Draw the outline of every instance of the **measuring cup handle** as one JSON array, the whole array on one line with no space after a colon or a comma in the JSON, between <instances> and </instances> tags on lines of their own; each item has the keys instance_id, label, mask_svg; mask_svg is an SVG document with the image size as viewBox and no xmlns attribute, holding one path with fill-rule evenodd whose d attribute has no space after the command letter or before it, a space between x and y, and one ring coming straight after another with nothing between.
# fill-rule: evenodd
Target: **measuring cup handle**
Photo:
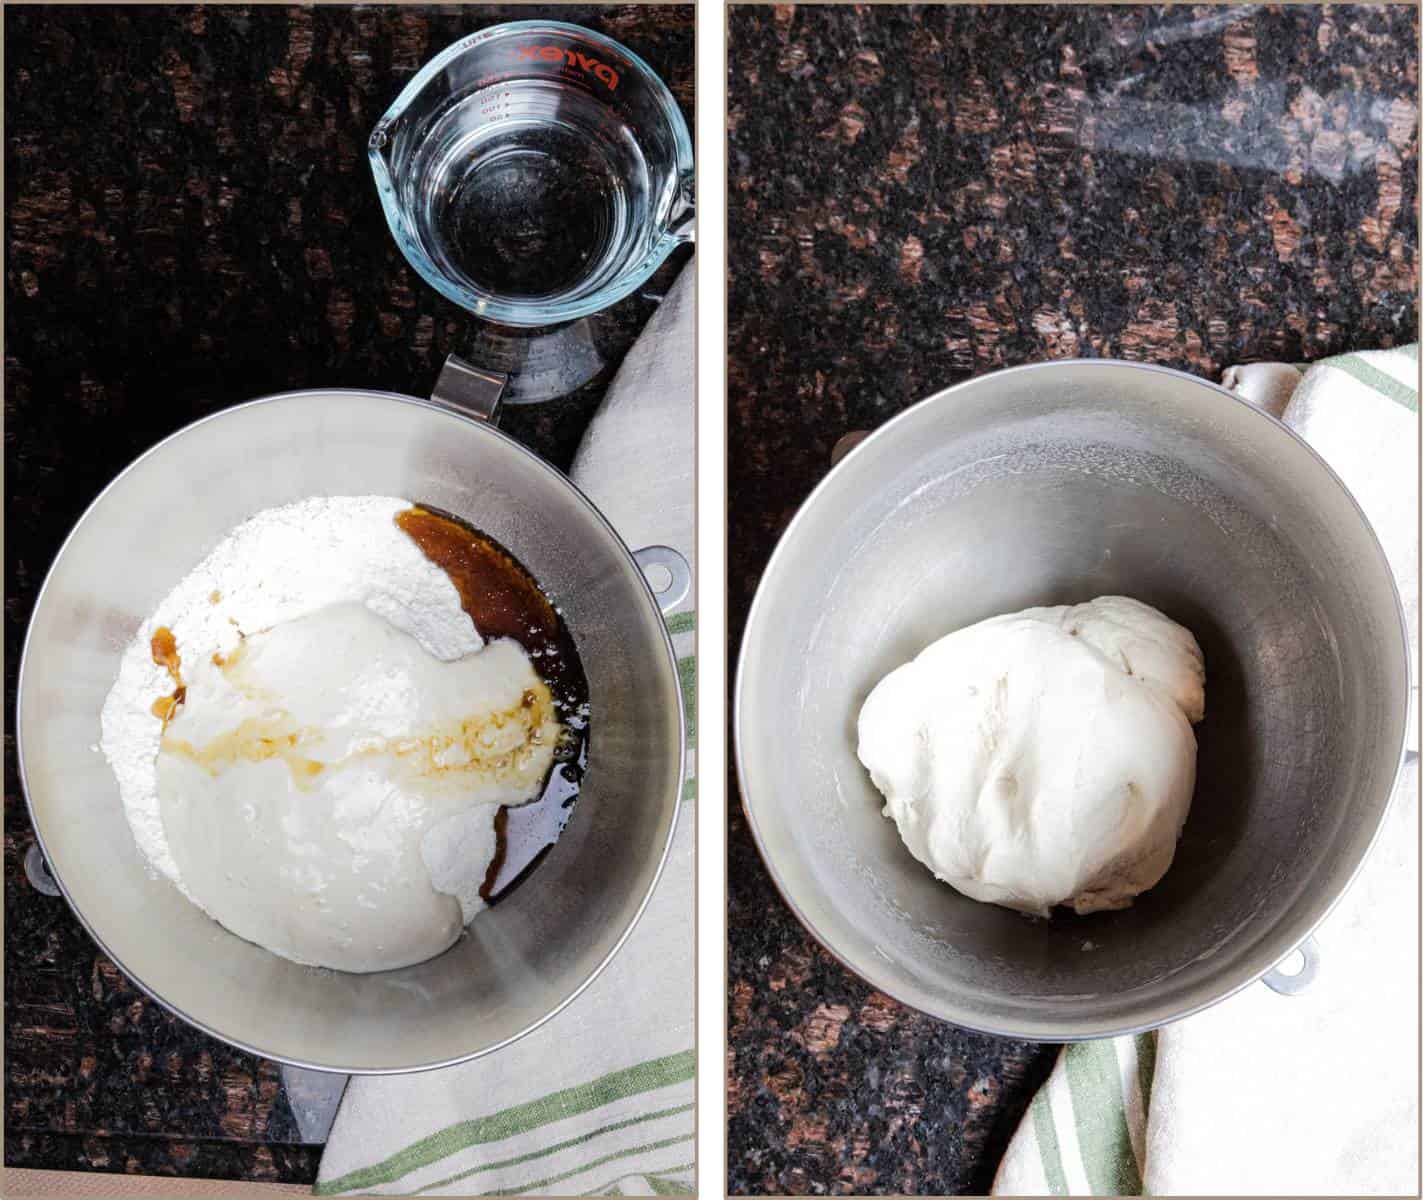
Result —
<instances>
[{"instance_id":1,"label":"measuring cup handle","mask_svg":"<svg viewBox=\"0 0 1423 1200\"><path fill-rule=\"evenodd\" d=\"M477 367L452 354L447 357L430 395L430 401L440 407L456 413L493 424L497 423L501 398L508 379L507 375Z\"/></svg>"},{"instance_id":2,"label":"measuring cup handle","mask_svg":"<svg viewBox=\"0 0 1423 1200\"><path fill-rule=\"evenodd\" d=\"M681 176L678 183L678 194L673 213L667 228L668 235L679 243L693 243L695 239L695 174L689 170Z\"/></svg>"}]
</instances>

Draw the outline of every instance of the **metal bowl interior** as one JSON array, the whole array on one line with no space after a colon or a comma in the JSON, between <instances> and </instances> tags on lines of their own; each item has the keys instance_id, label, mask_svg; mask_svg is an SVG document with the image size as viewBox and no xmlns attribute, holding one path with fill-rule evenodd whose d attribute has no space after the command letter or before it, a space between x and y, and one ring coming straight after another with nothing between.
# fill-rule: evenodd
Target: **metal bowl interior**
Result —
<instances>
[{"instance_id":1,"label":"metal bowl interior","mask_svg":"<svg viewBox=\"0 0 1423 1200\"><path fill-rule=\"evenodd\" d=\"M1040 1040L1076 1039L1149 1028L1202 1008L1259 977L1309 933L1354 876L1383 818L1403 748L1408 664L1398 600L1384 556L1355 502L1320 459L1284 427L1213 385L1177 372L1125 363L1074 361L1007 370L949 389L899 416L850 454L811 497L787 530L761 581L745 635L736 692L736 741L744 805L772 877L799 917L833 954L880 989L924 1011L978 1030ZM994 614L1125 593L1157 607L1196 633L1207 661L1207 718L1198 728L1198 786L1173 866L1161 883L1123 912L1037 921L968 899L935 880L904 848L854 750L857 712L875 682L943 634Z\"/></svg>"},{"instance_id":2,"label":"metal bowl interior","mask_svg":"<svg viewBox=\"0 0 1423 1200\"><path fill-rule=\"evenodd\" d=\"M371 392L323 391L278 396L225 410L176 434L139 459L110 485L78 523L51 570L32 619L20 677L17 737L31 814L48 860L71 905L107 953L155 998L217 1037L274 1059L343 1072L409 1071L465 1059L503 1045L547 1019L588 984L630 930L658 878L676 819L682 764L681 694L663 620L641 573L612 528L563 476L497 430L406 397ZM115 779L98 748L100 707L117 674L121 650L164 594L231 528L260 509L322 494L385 494L405 497L458 514L510 547L562 609L589 677L592 720L588 768L575 818L529 880L473 923L455 947L425 964L363 976L298 966L227 932L146 868L122 813Z\"/></svg>"}]
</instances>

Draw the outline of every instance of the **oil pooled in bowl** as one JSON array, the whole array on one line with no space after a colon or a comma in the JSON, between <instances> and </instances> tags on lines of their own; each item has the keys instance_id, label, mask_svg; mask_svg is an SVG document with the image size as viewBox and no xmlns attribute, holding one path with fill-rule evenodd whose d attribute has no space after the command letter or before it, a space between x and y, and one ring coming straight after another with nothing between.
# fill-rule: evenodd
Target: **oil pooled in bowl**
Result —
<instances>
[{"instance_id":1,"label":"oil pooled in bowl","mask_svg":"<svg viewBox=\"0 0 1423 1200\"><path fill-rule=\"evenodd\" d=\"M530 573L501 543L454 515L419 504L396 515L395 521L432 563L441 568L456 587L463 609L486 641L509 637L523 647L553 698L556 715L564 730L539 798L518 808L502 807L495 818L497 849L479 893L492 906L525 880L551 848L573 813L586 767L589 737L588 685L575 644L562 617Z\"/></svg>"}]
</instances>

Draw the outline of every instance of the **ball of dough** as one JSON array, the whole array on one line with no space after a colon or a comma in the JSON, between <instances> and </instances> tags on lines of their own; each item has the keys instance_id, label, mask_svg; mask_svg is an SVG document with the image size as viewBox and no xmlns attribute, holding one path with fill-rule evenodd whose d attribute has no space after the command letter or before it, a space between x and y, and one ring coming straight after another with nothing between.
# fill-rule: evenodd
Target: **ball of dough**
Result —
<instances>
[{"instance_id":1,"label":"ball of dough","mask_svg":"<svg viewBox=\"0 0 1423 1200\"><path fill-rule=\"evenodd\" d=\"M986 620L946 636L885 677L871 692L858 717L858 752L910 852L940 879L972 898L1044 916L1054 905L1069 904L1079 913L1125 908L1169 869L1193 793L1197 747L1192 725L1204 717L1204 662L1193 634L1149 606L1125 597L1105 596L1082 605L1038 608Z\"/></svg>"}]
</instances>

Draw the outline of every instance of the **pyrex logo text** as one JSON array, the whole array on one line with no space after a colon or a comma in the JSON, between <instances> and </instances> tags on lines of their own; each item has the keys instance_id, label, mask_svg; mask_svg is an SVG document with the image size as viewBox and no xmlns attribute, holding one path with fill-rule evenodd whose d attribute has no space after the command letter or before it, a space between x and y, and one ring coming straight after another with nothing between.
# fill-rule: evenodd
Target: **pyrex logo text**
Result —
<instances>
[{"instance_id":1,"label":"pyrex logo text","mask_svg":"<svg viewBox=\"0 0 1423 1200\"><path fill-rule=\"evenodd\" d=\"M517 47L517 56L523 59L540 59L550 62L566 61L567 66L579 68L593 75L608 87L610 91L616 90L620 78L615 70L595 58L591 58L580 52L551 45Z\"/></svg>"}]
</instances>

